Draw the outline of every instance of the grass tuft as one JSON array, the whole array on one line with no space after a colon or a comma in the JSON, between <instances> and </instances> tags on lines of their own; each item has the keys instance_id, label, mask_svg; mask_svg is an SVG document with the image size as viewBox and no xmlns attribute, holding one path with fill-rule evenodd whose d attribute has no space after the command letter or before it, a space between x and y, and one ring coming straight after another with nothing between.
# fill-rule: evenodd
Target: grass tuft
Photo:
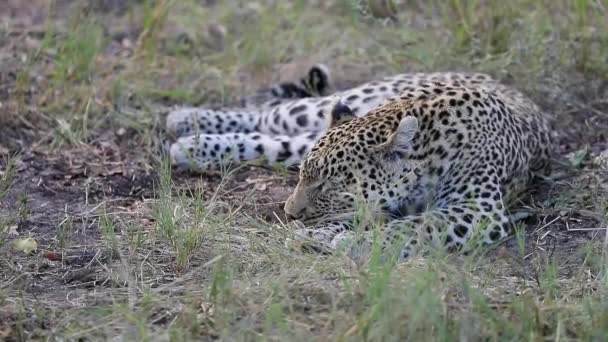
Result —
<instances>
[{"instance_id":1,"label":"grass tuft","mask_svg":"<svg viewBox=\"0 0 608 342\"><path fill-rule=\"evenodd\" d=\"M12 156L5 156L3 162L3 166L1 170L0 177L0 204L4 200L8 193L13 183L16 173L16 162L18 158L17 154Z\"/></svg>"},{"instance_id":2,"label":"grass tuft","mask_svg":"<svg viewBox=\"0 0 608 342\"><path fill-rule=\"evenodd\" d=\"M101 27L93 23L87 23L83 24L75 23L75 29L71 30L57 48L57 56L55 60L55 79L60 84L67 82L76 82L85 81L90 82L94 72L95 60L103 43L103 39Z\"/></svg>"}]
</instances>

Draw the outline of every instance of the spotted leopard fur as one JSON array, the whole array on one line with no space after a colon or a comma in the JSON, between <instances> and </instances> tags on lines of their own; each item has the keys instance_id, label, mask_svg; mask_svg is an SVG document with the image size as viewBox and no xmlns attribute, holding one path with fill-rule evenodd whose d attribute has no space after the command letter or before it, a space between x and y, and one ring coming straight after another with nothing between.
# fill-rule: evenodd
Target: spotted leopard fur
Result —
<instances>
[{"instance_id":1,"label":"spotted leopard fur","mask_svg":"<svg viewBox=\"0 0 608 342\"><path fill-rule=\"evenodd\" d=\"M354 219L359 204L372 209L375 222L385 222L379 228L383 249L397 244L399 256L405 258L415 254L423 241L450 249L472 248L481 245L494 243L506 237L511 230L506 198L521 193L535 175L547 172L551 143L549 124L545 116L535 104L516 91L477 75L471 79L447 80L439 83L427 78L418 78L417 86L404 89L399 95L360 118L347 106L338 101L328 118L328 130L319 140L301 164L299 182L284 207L287 216L311 226L299 232L300 236L311 238L322 246L331 249L354 237ZM365 242L369 243L372 233L368 232ZM364 229L372 231L369 223ZM470 82L477 79L483 82Z\"/></svg>"}]
</instances>

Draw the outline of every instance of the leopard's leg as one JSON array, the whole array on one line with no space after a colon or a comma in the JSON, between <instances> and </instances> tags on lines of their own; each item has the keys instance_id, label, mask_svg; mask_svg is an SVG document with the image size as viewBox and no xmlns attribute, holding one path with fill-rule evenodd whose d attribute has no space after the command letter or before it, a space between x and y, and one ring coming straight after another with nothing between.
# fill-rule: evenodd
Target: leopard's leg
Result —
<instances>
[{"instance_id":1,"label":"leopard's leg","mask_svg":"<svg viewBox=\"0 0 608 342\"><path fill-rule=\"evenodd\" d=\"M311 228L303 228L297 229L294 233L294 239L288 238L286 242L286 247L307 252L313 252L325 254L329 254L336 249L341 236L348 235L354 231L352 223L347 221L335 221L331 222L326 222L319 226Z\"/></svg>"},{"instance_id":2,"label":"leopard's leg","mask_svg":"<svg viewBox=\"0 0 608 342\"><path fill-rule=\"evenodd\" d=\"M335 248L338 241L337 237L345 233L355 231L352 222L346 221L334 221L325 223L317 227L300 229L296 231L296 236L304 238L308 238L332 248Z\"/></svg>"},{"instance_id":3,"label":"leopard's leg","mask_svg":"<svg viewBox=\"0 0 608 342\"><path fill-rule=\"evenodd\" d=\"M308 133L295 136L271 136L259 133L234 133L232 134L205 134L180 138L170 147L170 155L173 165L181 168L201 171L211 169L217 169L223 165L231 164L262 159L268 164L279 164L287 167L298 164L304 157L318 138L318 133Z\"/></svg>"},{"instance_id":4,"label":"leopard's leg","mask_svg":"<svg viewBox=\"0 0 608 342\"><path fill-rule=\"evenodd\" d=\"M178 108L170 112L166 120L166 128L168 133L174 137L179 138L199 134L212 134L245 133L257 132L276 135L283 133L284 130L280 128L269 128L268 122L270 117L276 117L283 111L282 108L289 108L294 102L294 100L279 99L262 105L258 108L254 107L246 107L242 108L236 107L224 108L220 109L200 107L184 107Z\"/></svg>"},{"instance_id":5,"label":"leopard's leg","mask_svg":"<svg viewBox=\"0 0 608 342\"><path fill-rule=\"evenodd\" d=\"M268 163L280 163L286 166L299 164L322 133L323 122L321 117L315 115L315 122L308 119L310 112L304 112L295 118L288 113L301 104L302 99L272 109L265 115L245 110L241 111L214 111L206 109L196 109L171 113L167 120L167 127L170 132L179 137L170 147L169 152L173 165L183 169L190 169L198 171L216 168L227 161L234 163L239 163L262 158Z\"/></svg>"},{"instance_id":6,"label":"leopard's leg","mask_svg":"<svg viewBox=\"0 0 608 342\"><path fill-rule=\"evenodd\" d=\"M249 133L259 131L259 125L262 121L264 114L269 115L276 107L288 105L296 99L308 98L327 94L331 85L329 69L320 63L310 68L306 75L297 81L279 83L268 89L260 90L254 95L241 100L240 105L221 109L200 107L181 107L170 112L166 121L166 125L168 132L177 138L197 134ZM267 131L262 130L262 133L270 133ZM276 134L281 133L276 130Z\"/></svg>"},{"instance_id":7,"label":"leopard's leg","mask_svg":"<svg viewBox=\"0 0 608 342\"><path fill-rule=\"evenodd\" d=\"M269 116L262 116L261 123L254 125L254 133L230 133L214 134L210 133L182 136L170 147L170 153L173 164L179 167L200 170L214 168L218 166L225 160L238 163L263 157L269 163L278 163L288 166L298 164L307 154L311 147L323 133L327 123L324 119L326 111L347 110L344 115L356 115L348 106L339 106L335 98L317 98L294 101L288 105L277 107L269 113L274 119L269 120ZM370 108L357 107L359 111L358 116ZM220 114L216 114L216 120L220 120ZM190 127L188 123L184 123L182 127ZM367 105L373 105L372 101L368 101ZM312 114L313 120L310 114L320 110L317 114ZM207 123L202 129L210 125ZM183 119L182 122L190 122ZM226 123L222 118L221 122Z\"/></svg>"},{"instance_id":8,"label":"leopard's leg","mask_svg":"<svg viewBox=\"0 0 608 342\"><path fill-rule=\"evenodd\" d=\"M389 222L383 230L384 240L384 247L389 246L393 241L400 240L402 245L400 251L401 257L406 257L416 254L422 242L429 242L434 246L444 246L448 248L470 252L482 246L495 243L509 235L512 227L512 223L506 210L499 179L496 168L480 163L476 165L464 163L462 168L454 168L462 170L468 166L463 178L447 179L439 189L434 199L434 209L415 216L410 216ZM462 179L466 180L466 184L460 185L457 191L455 185Z\"/></svg>"},{"instance_id":9,"label":"leopard's leg","mask_svg":"<svg viewBox=\"0 0 608 342\"><path fill-rule=\"evenodd\" d=\"M342 103L348 106L352 111L354 115L360 117L365 115L391 97L396 95L400 90L391 88L372 82L329 96L321 97L309 97L297 99L280 99L259 107L223 109L188 108L176 110L169 114L167 121L168 131L179 137L196 134L219 134L236 132L240 133L257 132L269 135L278 135L295 136L303 133L324 131L327 127L326 115L333 107L336 97L340 98ZM418 92L412 92L411 97L417 96Z\"/></svg>"},{"instance_id":10,"label":"leopard's leg","mask_svg":"<svg viewBox=\"0 0 608 342\"><path fill-rule=\"evenodd\" d=\"M479 247L495 243L509 235L512 224L504 206L503 197L495 169L487 167L482 170L472 168L465 178L468 182L463 188L456 191L450 186L451 182L447 181L447 185L440 189L435 197L433 209L416 215L412 215L390 221L378 227L377 236L382 237L381 243L384 250L396 247L400 258L406 258L417 254L420 250L420 246L424 245L457 250L472 251ZM337 229L333 225L312 228L315 232L310 236L329 246L339 246L347 240L351 240L356 236L345 229ZM373 236L372 228L367 230L362 239L356 241L355 245L370 244Z\"/></svg>"},{"instance_id":11,"label":"leopard's leg","mask_svg":"<svg viewBox=\"0 0 608 342\"><path fill-rule=\"evenodd\" d=\"M168 116L166 120L166 128L169 134L177 138L185 137L200 134L220 134L237 132L240 133L256 132L260 114L254 110L244 108L242 109L238 108L223 110L217 110L208 108L184 107L172 111Z\"/></svg>"},{"instance_id":12,"label":"leopard's leg","mask_svg":"<svg viewBox=\"0 0 608 342\"><path fill-rule=\"evenodd\" d=\"M419 254L422 245L449 250L462 250L467 253L481 246L494 243L508 236L510 222L503 210L494 210L490 212L480 211L473 205L463 204L450 206L426 212L422 214L391 221L379 227L377 233L380 238L381 248L386 251L396 251L400 260ZM370 252L373 241L373 228L365 229L362 236L358 236L352 228L352 224L346 222L339 224L334 224L301 230L298 235L313 240L306 245L312 245L316 242L325 247L331 249L347 246L351 255L358 255L363 251Z\"/></svg>"},{"instance_id":13,"label":"leopard's leg","mask_svg":"<svg viewBox=\"0 0 608 342\"><path fill-rule=\"evenodd\" d=\"M474 204L457 204L427 212L421 215L408 217L398 220L392 221L384 227L382 234L385 238L383 242L383 248L389 248L395 241L399 241L400 257L405 258L416 255L420 248L421 244L426 242L435 247L445 247L449 250L462 250L469 253L479 247L492 244L508 236L510 229L510 221L503 208L486 211Z\"/></svg>"},{"instance_id":14,"label":"leopard's leg","mask_svg":"<svg viewBox=\"0 0 608 342\"><path fill-rule=\"evenodd\" d=\"M318 132L325 130L325 113L331 109L334 102L331 97L322 97L318 98L308 98L287 101L273 107L263 108L236 108L226 109L192 108L182 108L171 112L167 118L166 126L169 133L179 138L199 134L212 134L245 133L257 132L268 135L275 136L283 135L288 136L295 136L303 133ZM358 107L361 115L366 108Z\"/></svg>"}]
</instances>

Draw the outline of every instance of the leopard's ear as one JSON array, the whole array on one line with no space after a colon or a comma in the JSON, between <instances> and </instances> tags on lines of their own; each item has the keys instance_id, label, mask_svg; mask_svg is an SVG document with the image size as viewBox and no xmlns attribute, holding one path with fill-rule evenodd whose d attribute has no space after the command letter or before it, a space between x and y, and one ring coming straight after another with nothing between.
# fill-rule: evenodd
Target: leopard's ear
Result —
<instances>
[{"instance_id":1,"label":"leopard's ear","mask_svg":"<svg viewBox=\"0 0 608 342\"><path fill-rule=\"evenodd\" d=\"M394 156L396 155L401 156L411 152L413 147L415 134L418 132L418 122L416 118L412 116L405 116L400 122L396 130L388 138L386 142L378 146L378 149L388 156Z\"/></svg>"},{"instance_id":2,"label":"leopard's ear","mask_svg":"<svg viewBox=\"0 0 608 342\"><path fill-rule=\"evenodd\" d=\"M302 81L309 89L312 93L318 96L324 96L329 93L329 89L330 89L332 85L330 69L326 66L322 64L314 64L309 70L306 76Z\"/></svg>"},{"instance_id":3,"label":"leopard's ear","mask_svg":"<svg viewBox=\"0 0 608 342\"><path fill-rule=\"evenodd\" d=\"M326 127L329 129L340 125L353 119L356 117L352 109L343 103L340 98L336 96L329 107L329 113L325 114L326 123Z\"/></svg>"}]
</instances>

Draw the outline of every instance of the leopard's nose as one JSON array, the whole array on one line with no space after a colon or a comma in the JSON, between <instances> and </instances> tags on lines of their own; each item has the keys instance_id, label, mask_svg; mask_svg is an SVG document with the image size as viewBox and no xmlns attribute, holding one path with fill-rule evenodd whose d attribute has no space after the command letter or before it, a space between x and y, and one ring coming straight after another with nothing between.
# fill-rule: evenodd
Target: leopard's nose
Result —
<instances>
[{"instance_id":1,"label":"leopard's nose","mask_svg":"<svg viewBox=\"0 0 608 342\"><path fill-rule=\"evenodd\" d=\"M303 216L305 209L303 209L296 213L286 211L285 214L286 214L286 218L291 221L297 220L301 218Z\"/></svg>"}]
</instances>

